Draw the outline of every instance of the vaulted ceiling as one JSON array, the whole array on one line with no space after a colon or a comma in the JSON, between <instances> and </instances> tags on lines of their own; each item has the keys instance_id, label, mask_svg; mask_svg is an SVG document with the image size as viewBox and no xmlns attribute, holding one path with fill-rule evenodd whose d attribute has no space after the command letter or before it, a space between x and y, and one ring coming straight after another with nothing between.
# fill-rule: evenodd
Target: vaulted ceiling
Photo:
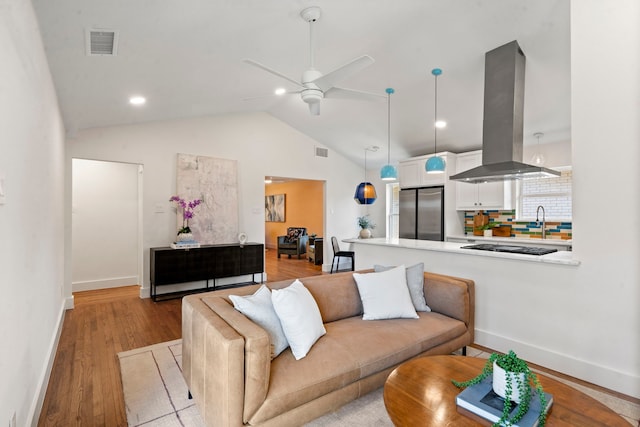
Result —
<instances>
[{"instance_id":1,"label":"vaulted ceiling","mask_svg":"<svg viewBox=\"0 0 640 427\"><path fill-rule=\"evenodd\" d=\"M438 116L449 124L437 134L438 149L459 152L481 148L483 107L484 55L489 50L516 39L527 57L524 122L525 144L536 143L535 132L544 132L544 143L570 140L570 61L569 2L565 0L185 0L177 1L143 0L33 0L67 132L72 136L78 129L228 113L264 111L361 164L366 146L379 145L380 151L368 155L371 166L387 163L387 107L385 88L395 88L391 101L391 161L434 152L434 79L430 70L437 67L444 71L438 79ZM271 96L276 87L295 90L294 84L243 62L245 58L253 59L297 80L309 64L309 24L299 16L302 9L318 5L323 12L315 27L315 67L324 74L361 55L370 55L376 62L340 83L341 87L382 94L381 101L322 99L320 116L313 116L298 95ZM116 56L87 56L85 34L87 29L114 29L119 33ZM128 105L128 97L138 94L145 96L148 102L139 108Z\"/></svg>"}]
</instances>

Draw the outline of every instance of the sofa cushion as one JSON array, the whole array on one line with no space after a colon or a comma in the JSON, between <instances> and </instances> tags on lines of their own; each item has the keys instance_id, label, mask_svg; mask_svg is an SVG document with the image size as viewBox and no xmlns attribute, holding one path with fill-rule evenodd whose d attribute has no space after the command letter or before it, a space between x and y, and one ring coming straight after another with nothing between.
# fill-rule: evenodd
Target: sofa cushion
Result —
<instances>
[{"instance_id":1,"label":"sofa cushion","mask_svg":"<svg viewBox=\"0 0 640 427\"><path fill-rule=\"evenodd\" d=\"M431 309L426 302L424 292L424 263L419 263L412 266L406 267L406 276L407 284L414 307L416 311L431 311ZM379 272L386 271L394 267L390 266L374 265L374 271Z\"/></svg>"},{"instance_id":2,"label":"sofa cushion","mask_svg":"<svg viewBox=\"0 0 640 427\"><path fill-rule=\"evenodd\" d=\"M418 318L407 286L405 265L402 265L383 272L363 274L359 273L353 273L364 309L363 320L373 320L399 318Z\"/></svg>"},{"instance_id":3,"label":"sofa cushion","mask_svg":"<svg viewBox=\"0 0 640 427\"><path fill-rule=\"evenodd\" d=\"M320 312L316 303L312 295L297 278L290 286L282 289L274 289L271 296L274 308L282 324L282 328L296 360L304 358L317 340L326 333Z\"/></svg>"},{"instance_id":4,"label":"sofa cushion","mask_svg":"<svg viewBox=\"0 0 640 427\"><path fill-rule=\"evenodd\" d=\"M345 318L361 315L363 311L362 304L352 272L346 272L334 274L310 277L302 279L304 285L311 293L315 299L322 316L323 322L326 323ZM280 285L271 283L268 285L273 288Z\"/></svg>"},{"instance_id":5,"label":"sofa cushion","mask_svg":"<svg viewBox=\"0 0 640 427\"><path fill-rule=\"evenodd\" d=\"M248 296L230 295L229 298L233 303L234 307L243 314L266 330L271 340L271 358L274 358L290 345L289 344L285 335L278 316L276 313L272 303L271 292L265 285L261 285L259 289L253 294Z\"/></svg>"},{"instance_id":6,"label":"sofa cushion","mask_svg":"<svg viewBox=\"0 0 640 427\"><path fill-rule=\"evenodd\" d=\"M364 320L358 316L325 324L327 333L317 341L312 350L304 359L296 361L290 351L286 350L272 362L269 389L263 404L249 420L249 424L258 424L346 386L351 383L368 377L395 366L430 349L465 333L466 329L463 322L435 313L421 312L418 319L395 319L371 321Z\"/></svg>"}]
</instances>

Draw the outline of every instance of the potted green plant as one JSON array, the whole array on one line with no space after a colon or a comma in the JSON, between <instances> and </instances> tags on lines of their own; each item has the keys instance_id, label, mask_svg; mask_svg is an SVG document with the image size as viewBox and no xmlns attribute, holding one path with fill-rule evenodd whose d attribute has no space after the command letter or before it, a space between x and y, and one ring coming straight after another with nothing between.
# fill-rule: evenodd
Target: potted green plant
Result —
<instances>
[{"instance_id":1,"label":"potted green plant","mask_svg":"<svg viewBox=\"0 0 640 427\"><path fill-rule=\"evenodd\" d=\"M357 218L358 224L361 229L359 234L360 238L371 238L371 230L375 228L376 224L370 219L369 214L367 214Z\"/></svg>"},{"instance_id":2,"label":"potted green plant","mask_svg":"<svg viewBox=\"0 0 640 427\"><path fill-rule=\"evenodd\" d=\"M480 226L475 227L475 230L482 234L486 237L491 237L493 233L492 232L493 228L501 226L499 225L501 224L494 222L487 222L487 223Z\"/></svg>"},{"instance_id":3,"label":"potted green plant","mask_svg":"<svg viewBox=\"0 0 640 427\"><path fill-rule=\"evenodd\" d=\"M542 409L538 417L538 422L540 427L544 426L546 421L547 407L546 397L536 374L532 372L524 360L520 359L512 350L505 354L492 353L484 366L482 371L477 377L461 382L451 380L456 387L463 388L478 384L491 375L493 375L493 391L505 400L501 418L493 426L511 425L517 423L528 412L531 401L533 388L538 395ZM513 401L518 405L518 411L510 418Z\"/></svg>"}]
</instances>

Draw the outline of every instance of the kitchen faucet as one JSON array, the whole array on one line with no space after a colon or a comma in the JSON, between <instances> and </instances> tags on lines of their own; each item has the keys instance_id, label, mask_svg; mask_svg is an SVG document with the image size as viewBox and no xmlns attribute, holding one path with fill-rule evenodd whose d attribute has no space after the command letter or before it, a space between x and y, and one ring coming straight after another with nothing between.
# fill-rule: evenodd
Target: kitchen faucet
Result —
<instances>
[{"instance_id":1,"label":"kitchen faucet","mask_svg":"<svg viewBox=\"0 0 640 427\"><path fill-rule=\"evenodd\" d=\"M536 223L538 226L539 222L539 212L541 208L542 210L542 239L546 239L546 228L545 211L544 207L540 204L537 208L536 215Z\"/></svg>"}]
</instances>

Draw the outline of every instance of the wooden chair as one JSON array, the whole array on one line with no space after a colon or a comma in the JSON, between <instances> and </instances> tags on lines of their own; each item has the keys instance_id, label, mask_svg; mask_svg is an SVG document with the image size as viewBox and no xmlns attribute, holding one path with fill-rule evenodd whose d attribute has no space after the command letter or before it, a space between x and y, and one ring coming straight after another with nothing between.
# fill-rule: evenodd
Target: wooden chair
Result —
<instances>
[{"instance_id":1,"label":"wooden chair","mask_svg":"<svg viewBox=\"0 0 640 427\"><path fill-rule=\"evenodd\" d=\"M351 258L351 271L354 271L355 261L355 251L341 251L339 245L337 238L335 236L331 236L331 241L334 254L332 261L331 274L333 273L334 267L335 262L336 273L338 270L340 259L342 257Z\"/></svg>"}]
</instances>

